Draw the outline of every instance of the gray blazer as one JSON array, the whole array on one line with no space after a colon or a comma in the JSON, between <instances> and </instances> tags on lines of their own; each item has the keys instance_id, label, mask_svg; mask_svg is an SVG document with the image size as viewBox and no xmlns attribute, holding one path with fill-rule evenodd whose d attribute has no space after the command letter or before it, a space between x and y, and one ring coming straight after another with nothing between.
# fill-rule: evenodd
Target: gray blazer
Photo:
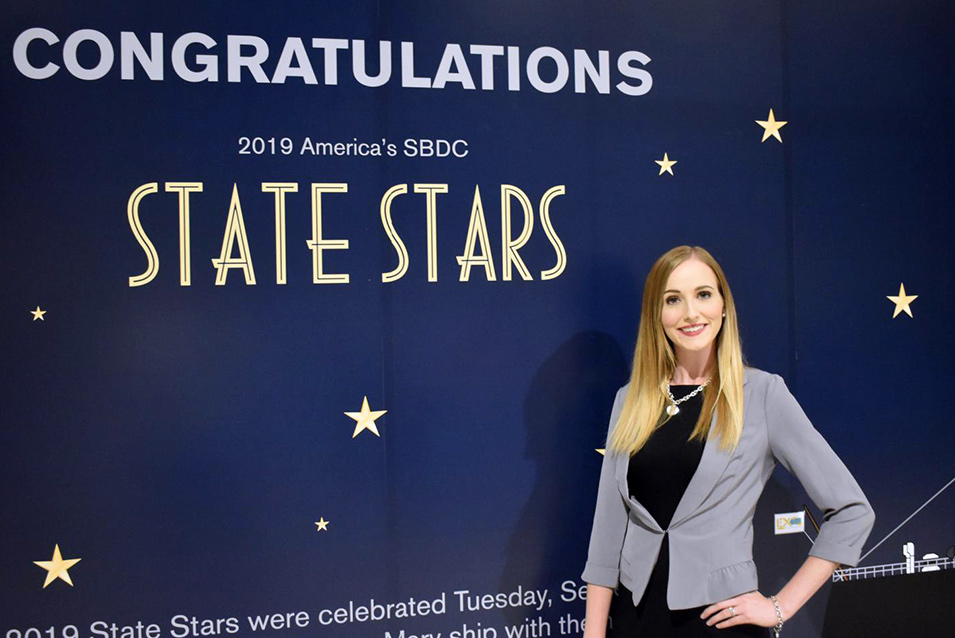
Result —
<instances>
[{"instance_id":1,"label":"gray blazer","mask_svg":"<svg viewBox=\"0 0 955 638\"><path fill-rule=\"evenodd\" d=\"M753 368L744 369L744 427L739 445L731 454L719 450L717 437L708 438L698 467L678 505L668 528L664 530L641 504L629 496L627 480L629 456L607 452L603 459L588 558L581 580L615 589L620 582L633 592L634 605L641 599L665 538L669 536L670 560L667 599L670 609L685 609L708 605L758 588L756 567L752 559L753 519L756 504L778 461L797 477L814 503L824 512L824 522L809 554L841 564L855 566L859 561L861 549L873 526L874 513L859 485L820 434L816 431L780 376ZM610 431L616 423L628 388L618 390L611 414Z\"/></svg>"}]
</instances>

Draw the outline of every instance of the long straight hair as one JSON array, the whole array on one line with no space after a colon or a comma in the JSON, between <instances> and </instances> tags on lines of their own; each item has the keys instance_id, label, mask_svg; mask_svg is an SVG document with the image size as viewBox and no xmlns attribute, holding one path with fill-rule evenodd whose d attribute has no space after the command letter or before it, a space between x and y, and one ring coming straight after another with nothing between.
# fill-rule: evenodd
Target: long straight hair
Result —
<instances>
[{"instance_id":1,"label":"long straight hair","mask_svg":"<svg viewBox=\"0 0 955 638\"><path fill-rule=\"evenodd\" d=\"M708 265L716 276L726 315L715 340L716 366L710 373L710 382L704 391L704 403L690 440L704 440L710 436L719 436L721 450L733 450L738 444L743 430L743 378L744 362L734 300L724 273L710 253L701 247L684 245L673 248L658 258L649 273L644 287L641 314L629 386L619 419L609 437L607 447L614 452L634 454L642 448L655 430L671 418L664 413L668 384L678 364L673 346L665 334L662 322L662 311L667 280L675 268L692 257ZM718 415L711 431L711 423L714 412Z\"/></svg>"}]
</instances>

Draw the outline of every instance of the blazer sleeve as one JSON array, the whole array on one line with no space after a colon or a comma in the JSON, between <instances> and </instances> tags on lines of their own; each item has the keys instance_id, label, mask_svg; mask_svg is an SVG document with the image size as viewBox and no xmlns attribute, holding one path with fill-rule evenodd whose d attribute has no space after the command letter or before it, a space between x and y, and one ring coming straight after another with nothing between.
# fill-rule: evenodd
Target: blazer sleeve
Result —
<instances>
[{"instance_id":1,"label":"blazer sleeve","mask_svg":"<svg viewBox=\"0 0 955 638\"><path fill-rule=\"evenodd\" d=\"M607 449L602 460L592 531L589 546L588 557L581 579L585 582L615 589L619 581L619 569L621 553L628 520L627 506L617 486L614 471L614 455ZM626 386L618 391L612 408L608 436L617 422L626 392Z\"/></svg>"},{"instance_id":2,"label":"blazer sleeve","mask_svg":"<svg viewBox=\"0 0 955 638\"><path fill-rule=\"evenodd\" d=\"M792 474L798 479L816 506L823 511L824 522L809 554L844 565L854 566L858 564L863 544L871 532L875 520L874 512L858 484L844 464L812 424L780 376L773 374L769 384L766 409L769 443L773 456Z\"/></svg>"}]
</instances>

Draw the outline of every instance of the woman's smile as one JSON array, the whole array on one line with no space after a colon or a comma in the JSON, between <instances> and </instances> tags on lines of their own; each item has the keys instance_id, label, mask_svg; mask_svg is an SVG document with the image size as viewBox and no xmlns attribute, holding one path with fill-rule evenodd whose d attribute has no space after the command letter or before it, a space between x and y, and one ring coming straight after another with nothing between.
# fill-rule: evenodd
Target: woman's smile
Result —
<instances>
[{"instance_id":1,"label":"woman's smile","mask_svg":"<svg viewBox=\"0 0 955 638\"><path fill-rule=\"evenodd\" d=\"M695 325L679 328L680 332L687 336L694 337L698 335L706 328L707 324L693 324Z\"/></svg>"}]
</instances>

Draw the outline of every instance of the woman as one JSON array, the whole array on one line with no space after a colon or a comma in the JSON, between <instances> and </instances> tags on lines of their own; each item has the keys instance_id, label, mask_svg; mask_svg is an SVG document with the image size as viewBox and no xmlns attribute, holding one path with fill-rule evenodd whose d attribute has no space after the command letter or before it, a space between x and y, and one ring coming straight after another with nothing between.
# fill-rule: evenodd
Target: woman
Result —
<instances>
[{"instance_id":1,"label":"woman","mask_svg":"<svg viewBox=\"0 0 955 638\"><path fill-rule=\"evenodd\" d=\"M840 564L855 565L875 519L872 510L856 481L814 428L779 376L744 366L733 298L722 269L705 249L680 245L661 256L650 270L644 289L641 317L630 382L616 394L600 478L588 559L582 578L588 585L584 638L604 638L610 616L612 637L766 636L766 626L777 631L814 594ZM757 500L778 461L798 478L815 504L825 511L825 521L805 563L778 594L767 598L758 592L756 570L752 560L752 519Z\"/></svg>"}]
</instances>

